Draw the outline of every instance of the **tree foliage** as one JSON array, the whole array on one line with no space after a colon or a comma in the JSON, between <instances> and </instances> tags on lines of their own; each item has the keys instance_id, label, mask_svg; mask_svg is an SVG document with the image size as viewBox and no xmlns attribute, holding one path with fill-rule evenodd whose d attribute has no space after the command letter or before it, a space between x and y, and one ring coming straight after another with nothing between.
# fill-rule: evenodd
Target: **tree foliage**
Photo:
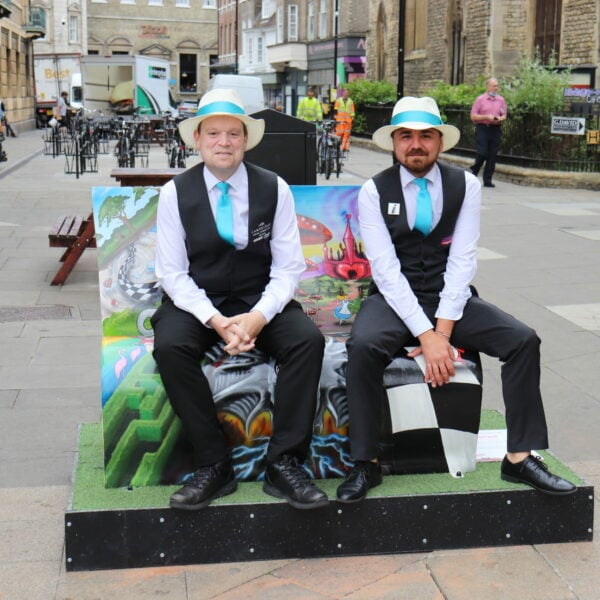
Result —
<instances>
[{"instance_id":1,"label":"tree foliage","mask_svg":"<svg viewBox=\"0 0 600 600\"><path fill-rule=\"evenodd\" d=\"M357 108L370 104L386 104L396 101L396 87L393 83L386 81L375 81L367 79L356 79L343 86L349 88L350 96L354 102Z\"/></svg>"},{"instance_id":2,"label":"tree foliage","mask_svg":"<svg viewBox=\"0 0 600 600\"><path fill-rule=\"evenodd\" d=\"M563 97L564 89L569 87L569 70L556 71L556 59L552 56L549 61L548 65L543 65L537 55L534 59L523 57L517 66L512 77L501 83L501 91L507 102L508 107L513 111L530 112L545 114L558 110L563 106Z\"/></svg>"},{"instance_id":3,"label":"tree foliage","mask_svg":"<svg viewBox=\"0 0 600 600\"><path fill-rule=\"evenodd\" d=\"M538 55L532 59L525 56L519 61L511 77L499 80L500 92L504 97L511 112L531 112L541 114L547 114L561 108L563 103L563 93L565 88L569 87L569 70L557 71L555 58L551 57L547 65L543 65ZM448 106L469 108L477 96L485 91L485 78L481 77L473 84L465 83L457 85L452 85L439 81L425 93L434 98L442 110Z\"/></svg>"}]
</instances>

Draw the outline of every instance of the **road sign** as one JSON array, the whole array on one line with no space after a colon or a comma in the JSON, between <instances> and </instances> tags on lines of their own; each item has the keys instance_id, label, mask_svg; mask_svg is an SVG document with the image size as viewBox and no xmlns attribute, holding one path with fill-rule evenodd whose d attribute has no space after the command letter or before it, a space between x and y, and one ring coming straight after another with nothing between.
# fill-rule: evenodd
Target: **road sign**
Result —
<instances>
[{"instance_id":1,"label":"road sign","mask_svg":"<svg viewBox=\"0 0 600 600\"><path fill-rule=\"evenodd\" d=\"M585 118L554 116L552 118L551 133L556 134L585 135Z\"/></svg>"}]
</instances>

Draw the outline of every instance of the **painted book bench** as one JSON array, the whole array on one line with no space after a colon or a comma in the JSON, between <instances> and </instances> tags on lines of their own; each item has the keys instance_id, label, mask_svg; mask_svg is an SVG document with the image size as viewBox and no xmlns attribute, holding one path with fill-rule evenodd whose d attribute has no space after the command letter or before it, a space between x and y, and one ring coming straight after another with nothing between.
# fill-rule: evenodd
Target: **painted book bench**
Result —
<instances>
[{"instance_id":1,"label":"painted book bench","mask_svg":"<svg viewBox=\"0 0 600 600\"><path fill-rule=\"evenodd\" d=\"M153 333L148 320L159 305L162 293L154 272L158 188L150 187L94 187L92 196L98 256L103 336L101 381L105 484L107 488L176 484L192 467L179 421L172 411L152 357ZM356 223L358 186L292 186L307 268L297 289L296 298L327 338L311 452L307 465L316 478L342 477L351 463L347 438L349 423L345 392L346 338L370 282L370 266L364 255ZM477 353L463 352L453 382L436 390L423 383L423 365L418 361L400 355L387 367L384 383L388 391L388 408L382 427L381 459L385 471L394 474L445 472L455 475L475 470L475 458L481 406L481 367ZM213 389L219 417L231 447L237 478L249 481L262 477L262 463L271 430L271 411L275 370L272 360L257 351L230 358L216 345L207 355L203 366Z\"/></svg>"}]
</instances>

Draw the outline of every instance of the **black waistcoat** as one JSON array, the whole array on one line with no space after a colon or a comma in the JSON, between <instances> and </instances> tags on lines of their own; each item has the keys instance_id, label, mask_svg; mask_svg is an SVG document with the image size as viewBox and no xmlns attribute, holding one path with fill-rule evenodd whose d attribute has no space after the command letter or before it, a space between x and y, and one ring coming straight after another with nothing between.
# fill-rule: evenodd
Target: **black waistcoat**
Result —
<instances>
[{"instance_id":1,"label":"black waistcoat","mask_svg":"<svg viewBox=\"0 0 600 600\"><path fill-rule=\"evenodd\" d=\"M465 179L463 170L438 163L441 174L443 194L443 207L440 221L427 237L417 230L411 230L407 222L405 202L402 189L398 164L390 167L373 178L380 197L380 208L395 247L403 275L407 278L412 290L420 301L436 303L444 284L443 276L445 271L455 225L464 199L465 191ZM374 285L371 294L377 289Z\"/></svg>"},{"instance_id":2,"label":"black waistcoat","mask_svg":"<svg viewBox=\"0 0 600 600\"><path fill-rule=\"evenodd\" d=\"M200 163L174 178L177 191L179 213L186 236L186 244L189 262L189 275L200 288L204 289L213 303L217 306L227 299L240 299L252 305L257 302L269 281L270 269L272 260L270 245L273 222L277 205L278 189L276 174L246 162L248 177L249 200L248 225L248 243L246 247L238 250L220 237L210 206L208 194L203 175L204 164Z\"/></svg>"}]
</instances>

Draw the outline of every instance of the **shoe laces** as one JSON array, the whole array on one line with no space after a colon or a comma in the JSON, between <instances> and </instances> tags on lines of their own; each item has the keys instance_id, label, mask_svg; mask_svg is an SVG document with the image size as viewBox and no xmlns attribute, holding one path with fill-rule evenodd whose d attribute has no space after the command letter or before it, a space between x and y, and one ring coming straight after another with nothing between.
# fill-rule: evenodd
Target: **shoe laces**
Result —
<instances>
[{"instance_id":1,"label":"shoe laces","mask_svg":"<svg viewBox=\"0 0 600 600\"><path fill-rule=\"evenodd\" d=\"M548 466L539 458L532 455L531 454L528 458L530 459L530 464L532 461L535 466L535 468L540 469L546 471L548 471Z\"/></svg>"},{"instance_id":2,"label":"shoe laces","mask_svg":"<svg viewBox=\"0 0 600 600\"><path fill-rule=\"evenodd\" d=\"M294 488L303 487L307 485L313 485L311 480L305 470L296 457L285 455L279 464L279 467L282 473Z\"/></svg>"},{"instance_id":3,"label":"shoe laces","mask_svg":"<svg viewBox=\"0 0 600 600\"><path fill-rule=\"evenodd\" d=\"M192 473L185 478L183 482L184 486L188 486L200 488L204 486L210 480L215 477L217 470L215 465L211 465L209 466L203 467Z\"/></svg>"}]
</instances>

